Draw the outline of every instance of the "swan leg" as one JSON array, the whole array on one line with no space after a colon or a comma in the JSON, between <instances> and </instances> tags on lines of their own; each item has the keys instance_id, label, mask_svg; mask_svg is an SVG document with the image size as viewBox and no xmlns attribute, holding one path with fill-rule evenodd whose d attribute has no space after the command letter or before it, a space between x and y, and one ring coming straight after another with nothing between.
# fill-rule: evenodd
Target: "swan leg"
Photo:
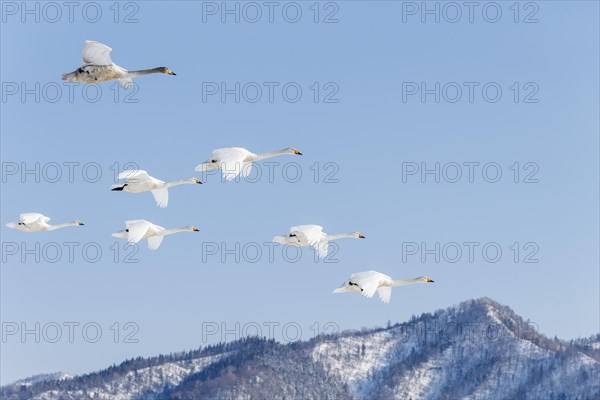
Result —
<instances>
[{"instance_id":1,"label":"swan leg","mask_svg":"<svg viewBox=\"0 0 600 400\"><path fill-rule=\"evenodd\" d=\"M133 82L132 79L128 78L120 78L122 79L118 79L119 83L123 89L127 90L131 88L133 86Z\"/></svg>"}]
</instances>

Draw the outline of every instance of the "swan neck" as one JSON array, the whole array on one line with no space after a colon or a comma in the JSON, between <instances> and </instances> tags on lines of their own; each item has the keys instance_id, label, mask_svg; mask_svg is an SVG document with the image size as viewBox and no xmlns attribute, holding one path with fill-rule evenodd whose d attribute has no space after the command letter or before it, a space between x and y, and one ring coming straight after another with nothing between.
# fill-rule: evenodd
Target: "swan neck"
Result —
<instances>
[{"instance_id":1,"label":"swan neck","mask_svg":"<svg viewBox=\"0 0 600 400\"><path fill-rule=\"evenodd\" d=\"M282 149L282 150L270 152L256 154L256 160L261 160L274 157L281 155L286 154L287 150L288 149Z\"/></svg>"},{"instance_id":2,"label":"swan neck","mask_svg":"<svg viewBox=\"0 0 600 400\"><path fill-rule=\"evenodd\" d=\"M167 182L166 182L164 186L167 188L173 187L176 186L183 184L189 184L196 183L194 179L195 178L189 178L187 179L183 179Z\"/></svg>"},{"instance_id":3,"label":"swan neck","mask_svg":"<svg viewBox=\"0 0 600 400\"><path fill-rule=\"evenodd\" d=\"M142 76L151 74L162 73L162 69L157 67L157 68L148 69L133 71L128 71L128 74L130 78Z\"/></svg>"},{"instance_id":4,"label":"swan neck","mask_svg":"<svg viewBox=\"0 0 600 400\"><path fill-rule=\"evenodd\" d=\"M68 223L64 223L53 225L49 225L49 230L54 230L59 229L70 226L75 226L79 225L78 223L74 222L66 222Z\"/></svg>"},{"instance_id":5,"label":"swan neck","mask_svg":"<svg viewBox=\"0 0 600 400\"><path fill-rule=\"evenodd\" d=\"M419 283L422 282L418 279L410 279L406 280L394 280L392 286L401 286L411 284Z\"/></svg>"},{"instance_id":6,"label":"swan neck","mask_svg":"<svg viewBox=\"0 0 600 400\"><path fill-rule=\"evenodd\" d=\"M328 240L334 240L346 238L353 238L357 236L353 233L340 233L342 234L337 234L327 235L326 238Z\"/></svg>"},{"instance_id":7,"label":"swan neck","mask_svg":"<svg viewBox=\"0 0 600 400\"><path fill-rule=\"evenodd\" d=\"M177 233L186 231L188 230L184 227L179 228L165 229L163 232L163 236Z\"/></svg>"}]
</instances>

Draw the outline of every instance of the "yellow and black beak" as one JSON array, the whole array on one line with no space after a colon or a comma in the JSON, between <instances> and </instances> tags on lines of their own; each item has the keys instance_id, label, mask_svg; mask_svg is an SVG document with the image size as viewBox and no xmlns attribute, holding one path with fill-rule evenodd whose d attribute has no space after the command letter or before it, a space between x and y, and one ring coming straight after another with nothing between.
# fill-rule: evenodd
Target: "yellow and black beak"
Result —
<instances>
[{"instance_id":1,"label":"yellow and black beak","mask_svg":"<svg viewBox=\"0 0 600 400\"><path fill-rule=\"evenodd\" d=\"M82 222L78 222L79 227L80 226L84 226L84 223Z\"/></svg>"},{"instance_id":2,"label":"yellow and black beak","mask_svg":"<svg viewBox=\"0 0 600 400\"><path fill-rule=\"evenodd\" d=\"M433 283L434 281L429 278L426 278L426 282L430 282Z\"/></svg>"},{"instance_id":3,"label":"yellow and black beak","mask_svg":"<svg viewBox=\"0 0 600 400\"><path fill-rule=\"evenodd\" d=\"M200 230L194 227L192 230L195 232L198 232Z\"/></svg>"},{"instance_id":4,"label":"yellow and black beak","mask_svg":"<svg viewBox=\"0 0 600 400\"><path fill-rule=\"evenodd\" d=\"M202 184L202 182L200 180L196 179L195 178L195 183L198 184Z\"/></svg>"},{"instance_id":5,"label":"yellow and black beak","mask_svg":"<svg viewBox=\"0 0 600 400\"><path fill-rule=\"evenodd\" d=\"M363 239L366 238L364 235L359 233L358 237Z\"/></svg>"},{"instance_id":6,"label":"yellow and black beak","mask_svg":"<svg viewBox=\"0 0 600 400\"><path fill-rule=\"evenodd\" d=\"M167 74L175 76L177 75L172 71L169 69L167 72Z\"/></svg>"},{"instance_id":7,"label":"yellow and black beak","mask_svg":"<svg viewBox=\"0 0 600 400\"><path fill-rule=\"evenodd\" d=\"M298 155L302 155L302 153L295 149L294 150L294 154Z\"/></svg>"}]
</instances>

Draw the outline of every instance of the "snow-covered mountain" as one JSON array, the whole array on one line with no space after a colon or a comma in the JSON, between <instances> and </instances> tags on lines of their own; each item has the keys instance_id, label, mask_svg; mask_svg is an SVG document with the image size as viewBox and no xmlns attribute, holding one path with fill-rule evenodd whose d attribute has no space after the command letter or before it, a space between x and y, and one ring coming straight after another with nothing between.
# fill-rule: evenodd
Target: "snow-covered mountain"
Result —
<instances>
[{"instance_id":1,"label":"snow-covered mountain","mask_svg":"<svg viewBox=\"0 0 600 400\"><path fill-rule=\"evenodd\" d=\"M259 338L248 338L193 351L146 359L138 358L98 372L80 376L51 375L17 382L2 388L2 399L74 400L79 399L183 400L188 399L479 399L600 399L600 336L567 342L545 337L510 309L486 298L462 303L458 306L413 318L408 322L383 328L348 332L318 337L312 340L285 345Z\"/></svg>"},{"instance_id":2,"label":"snow-covered mountain","mask_svg":"<svg viewBox=\"0 0 600 400\"><path fill-rule=\"evenodd\" d=\"M51 373L34 375L27 378L16 381L11 385L16 386L29 386L36 383L48 381L56 381L70 379L74 376L69 374L61 372L57 372L55 373Z\"/></svg>"}]
</instances>

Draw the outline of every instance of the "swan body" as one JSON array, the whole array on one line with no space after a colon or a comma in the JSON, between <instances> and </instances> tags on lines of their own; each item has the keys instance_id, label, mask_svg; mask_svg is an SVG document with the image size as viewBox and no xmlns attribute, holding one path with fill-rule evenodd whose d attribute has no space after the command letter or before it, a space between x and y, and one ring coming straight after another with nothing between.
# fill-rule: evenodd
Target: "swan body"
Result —
<instances>
[{"instance_id":1,"label":"swan body","mask_svg":"<svg viewBox=\"0 0 600 400\"><path fill-rule=\"evenodd\" d=\"M168 68L161 67L150 69L134 71L129 71L115 64L111 59L110 54L113 49L99 42L95 41L86 40L84 48L82 52L83 65L75 71L68 73L62 74L62 80L70 82L95 83L103 82L114 79L118 80L121 86L125 89L129 89L133 84L133 78L150 74L160 73L171 75L177 75Z\"/></svg>"},{"instance_id":2,"label":"swan body","mask_svg":"<svg viewBox=\"0 0 600 400\"><path fill-rule=\"evenodd\" d=\"M377 291L382 302L386 303L390 302L392 287L418 283L429 283L434 281L427 277L423 276L414 279L404 280L394 280L390 277L382 273L372 270L368 271L352 274L351 277L338 288L333 291L333 293L350 292L355 292L360 293L369 298L373 297L376 291Z\"/></svg>"},{"instance_id":3,"label":"swan body","mask_svg":"<svg viewBox=\"0 0 600 400\"><path fill-rule=\"evenodd\" d=\"M137 243L143 239L147 239L149 249L156 250L161 244L164 236L181 232L198 232L199 230L192 226L170 229L166 229L160 226L154 224L146 220L128 220L130 221L125 221L126 229L112 234L113 237L127 239L129 243Z\"/></svg>"},{"instance_id":4,"label":"swan body","mask_svg":"<svg viewBox=\"0 0 600 400\"><path fill-rule=\"evenodd\" d=\"M282 236L275 236L272 241L278 243L293 246L301 246L299 247L309 246L316 250L319 258L325 258L328 253L328 241L346 238L365 238L365 236L358 232L345 233L341 234L329 235L323 232L323 227L316 225L302 225L290 228L290 233Z\"/></svg>"},{"instance_id":5,"label":"swan body","mask_svg":"<svg viewBox=\"0 0 600 400\"><path fill-rule=\"evenodd\" d=\"M244 148L238 147L233 147L229 148L222 148L213 150L211 157L205 162L196 166L195 170L206 172L221 168L224 180L228 181L232 180L239 176L245 177L249 176L253 162L282 155L290 154L295 155L303 155L296 149L292 148L288 148L272 152L255 154Z\"/></svg>"},{"instance_id":6,"label":"swan body","mask_svg":"<svg viewBox=\"0 0 600 400\"><path fill-rule=\"evenodd\" d=\"M49 224L50 218L39 213L21 213L18 222L7 223L6 226L10 228L25 232L50 231L70 226L84 226L83 222L79 221L76 221L53 225Z\"/></svg>"},{"instance_id":7,"label":"swan body","mask_svg":"<svg viewBox=\"0 0 600 400\"><path fill-rule=\"evenodd\" d=\"M159 207L163 208L167 207L169 198L168 188L184 184L202 184L202 182L195 178L182 179L177 181L165 182L151 176L144 170L129 170L121 172L118 176L118 179L127 179L127 183L117 184L112 185L111 190L114 191L122 191L134 193L138 193L150 191L154 197Z\"/></svg>"}]
</instances>

